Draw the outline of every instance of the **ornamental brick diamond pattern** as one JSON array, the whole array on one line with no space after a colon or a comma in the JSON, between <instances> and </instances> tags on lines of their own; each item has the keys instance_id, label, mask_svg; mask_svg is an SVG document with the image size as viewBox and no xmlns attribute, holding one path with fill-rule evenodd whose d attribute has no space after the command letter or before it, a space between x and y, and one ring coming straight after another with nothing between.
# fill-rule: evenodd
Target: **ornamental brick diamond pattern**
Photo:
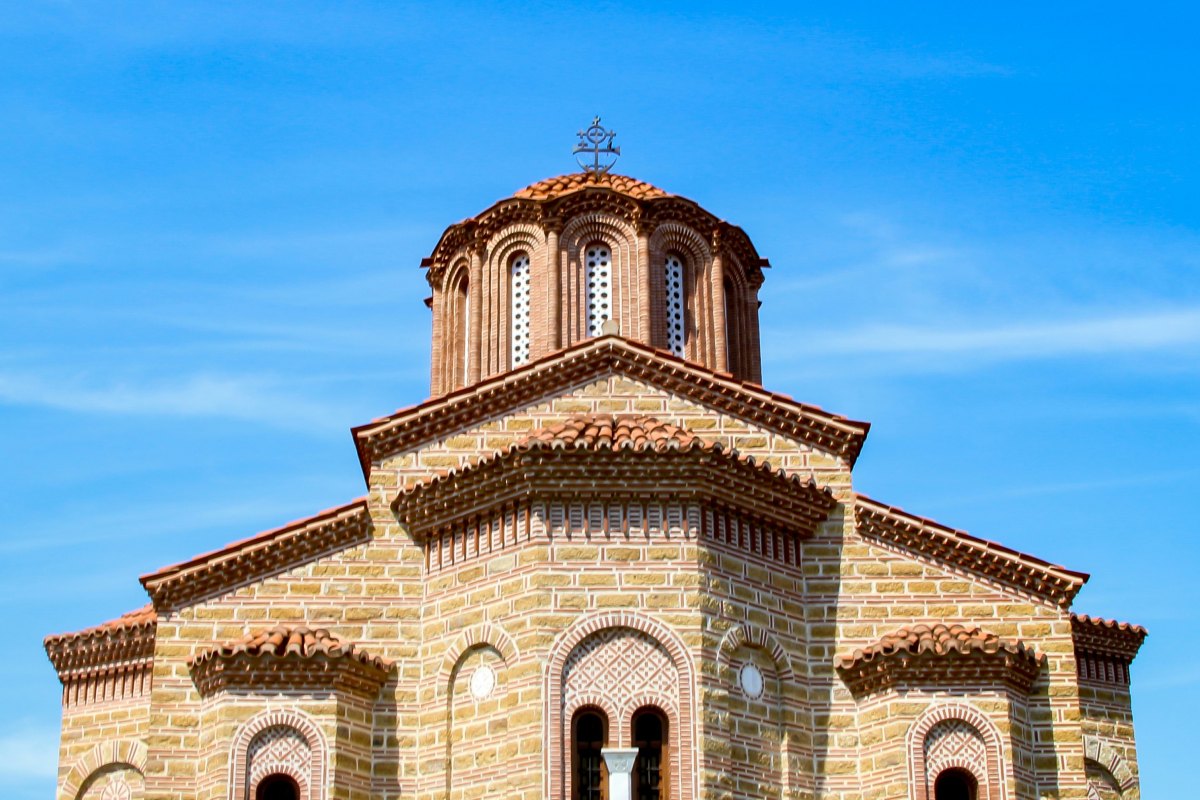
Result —
<instances>
[{"instance_id":1,"label":"ornamental brick diamond pattern","mask_svg":"<svg viewBox=\"0 0 1200 800\"><path fill-rule=\"evenodd\" d=\"M303 790L308 772L311 758L311 748L303 735L292 727L278 726L267 729L257 736L249 748L249 768L247 774L247 792L268 775L280 773L288 775L296 779Z\"/></svg>"},{"instance_id":2,"label":"ornamental brick diamond pattern","mask_svg":"<svg viewBox=\"0 0 1200 800\"><path fill-rule=\"evenodd\" d=\"M986 783L986 777L988 773L986 745L978 731L965 720L952 719L938 723L927 734L925 741L927 780L931 786L941 772L954 767L968 769L982 785Z\"/></svg>"},{"instance_id":3,"label":"ornamental brick diamond pattern","mask_svg":"<svg viewBox=\"0 0 1200 800\"><path fill-rule=\"evenodd\" d=\"M655 698L664 710L674 709L677 704L674 699L678 692L678 672L666 650L646 635L628 628L611 628L594 634L578 646L569 659L564 669L564 689L563 698L565 707L572 708L584 692L589 697L603 697L607 702L609 711L623 720L636 710L630 706L640 699Z\"/></svg>"}]
</instances>

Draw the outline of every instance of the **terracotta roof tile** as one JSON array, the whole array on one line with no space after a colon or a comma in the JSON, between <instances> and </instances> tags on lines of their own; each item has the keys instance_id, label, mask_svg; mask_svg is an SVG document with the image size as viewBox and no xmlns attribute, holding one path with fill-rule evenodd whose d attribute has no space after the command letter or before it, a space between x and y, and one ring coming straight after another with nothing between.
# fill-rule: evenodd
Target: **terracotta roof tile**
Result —
<instances>
[{"instance_id":1,"label":"terracotta roof tile","mask_svg":"<svg viewBox=\"0 0 1200 800\"><path fill-rule=\"evenodd\" d=\"M215 595L246 582L263 578L294 567L330 552L359 544L368 540L371 534L365 498L359 498L351 502L229 544L219 549L141 576L141 582L158 608L172 609Z\"/></svg>"},{"instance_id":2,"label":"terracotta roof tile","mask_svg":"<svg viewBox=\"0 0 1200 800\"><path fill-rule=\"evenodd\" d=\"M1032 596L1049 601L1063 608L1068 607L1089 576L1020 552L1002 545L909 513L859 494L856 501L857 530L861 535L931 557L945 563L953 564Z\"/></svg>"},{"instance_id":3,"label":"terracotta roof tile","mask_svg":"<svg viewBox=\"0 0 1200 800\"><path fill-rule=\"evenodd\" d=\"M899 653L921 656L942 656L954 653L966 655L976 652L992 654L1002 651L1039 660L1039 656L1019 641L1005 639L977 627L969 628L961 624L934 623L930 624L919 624L902 628L881 638L878 642L839 659L838 667L847 668L859 662L865 662Z\"/></svg>"},{"instance_id":4,"label":"terracotta roof tile","mask_svg":"<svg viewBox=\"0 0 1200 800\"><path fill-rule=\"evenodd\" d=\"M334 659L345 657L375 668L386 671L392 665L389 660L358 650L355 645L344 641L323 628L311 628L304 626L280 625L270 629L253 632L240 640L220 646L195 657L192 661L193 665L216 659L229 659L244 655L253 658L295 658L303 660L321 657Z\"/></svg>"},{"instance_id":5,"label":"terracotta roof tile","mask_svg":"<svg viewBox=\"0 0 1200 800\"><path fill-rule=\"evenodd\" d=\"M123 614L119 617L76 632L50 635L45 638L46 645L72 639L98 638L110 633L120 630L139 627L152 626L156 623L157 616L152 604L148 604L137 609Z\"/></svg>"},{"instance_id":6,"label":"terracotta roof tile","mask_svg":"<svg viewBox=\"0 0 1200 800\"><path fill-rule=\"evenodd\" d=\"M1074 643L1078 653L1084 653L1097 656L1115 658L1129 663L1135 658L1148 634L1145 628L1138 625L1079 614L1072 614L1071 618Z\"/></svg>"},{"instance_id":7,"label":"terracotta roof tile","mask_svg":"<svg viewBox=\"0 0 1200 800\"><path fill-rule=\"evenodd\" d=\"M43 639L46 652L61 677L74 670L86 668L94 669L117 663L148 659L152 656L157 626L157 614L150 604L111 620L77 632L52 635Z\"/></svg>"},{"instance_id":8,"label":"terracotta roof tile","mask_svg":"<svg viewBox=\"0 0 1200 800\"><path fill-rule=\"evenodd\" d=\"M660 452L670 449L685 449L695 446L704 446L704 442L686 429L659 420L650 416L615 416L610 414L577 415L562 423L537 430L519 442L516 447L526 449L541 445L553 447L602 447L615 450L630 449L637 451L652 450Z\"/></svg>"},{"instance_id":9,"label":"terracotta roof tile","mask_svg":"<svg viewBox=\"0 0 1200 800\"><path fill-rule=\"evenodd\" d=\"M364 476L369 478L372 461L436 438L446 429L465 426L592 377L611 372L625 375L717 407L784 435L796 437L846 458L851 465L857 459L870 426L766 390L761 385L736 379L671 355L667 352L614 335L586 339L506 373L502 373L352 428Z\"/></svg>"},{"instance_id":10,"label":"terracotta roof tile","mask_svg":"<svg viewBox=\"0 0 1200 800\"><path fill-rule=\"evenodd\" d=\"M748 502L786 529L810 535L838 504L830 489L818 484L814 474L793 474L765 459L761 460L700 437L686 429L649 416L598 414L580 414L537 430L510 445L462 466L435 473L403 488L392 501L392 508L414 533L424 535L436 527L495 506L525 498L535 488L541 497L568 495L574 499L589 491L609 492L614 484L631 491L629 463L636 459L639 491L700 493L715 500L736 506Z\"/></svg>"},{"instance_id":11,"label":"terracotta roof tile","mask_svg":"<svg viewBox=\"0 0 1200 800\"><path fill-rule=\"evenodd\" d=\"M532 184L514 194L518 198L540 200L552 199L587 188L605 188L638 199L651 199L670 196L668 193L650 184L628 176L609 174L595 177L588 173L573 173L550 178Z\"/></svg>"},{"instance_id":12,"label":"terracotta roof tile","mask_svg":"<svg viewBox=\"0 0 1200 800\"><path fill-rule=\"evenodd\" d=\"M1044 665L1045 657L1017 640L1006 639L976 627L938 622L906 626L851 654L837 659L835 666L848 687L856 694L867 693L903 682L919 684L958 683L968 680L1003 681L1027 691L1032 687Z\"/></svg>"}]
</instances>

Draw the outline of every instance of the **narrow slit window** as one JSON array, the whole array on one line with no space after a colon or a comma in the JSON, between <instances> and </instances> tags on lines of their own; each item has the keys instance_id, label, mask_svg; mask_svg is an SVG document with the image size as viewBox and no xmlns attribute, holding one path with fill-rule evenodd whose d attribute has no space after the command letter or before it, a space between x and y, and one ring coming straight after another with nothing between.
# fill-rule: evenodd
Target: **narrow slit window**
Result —
<instances>
[{"instance_id":1,"label":"narrow slit window","mask_svg":"<svg viewBox=\"0 0 1200 800\"><path fill-rule=\"evenodd\" d=\"M685 325L684 302L684 272L682 260L676 255L672 254L667 256L664 270L666 331L668 349L676 356L682 358L685 354Z\"/></svg>"},{"instance_id":2,"label":"narrow slit window","mask_svg":"<svg viewBox=\"0 0 1200 800\"><path fill-rule=\"evenodd\" d=\"M611 252L607 246L599 244L588 246L585 253L588 305L588 336L600 336L603 324L612 317Z\"/></svg>"},{"instance_id":3,"label":"narrow slit window","mask_svg":"<svg viewBox=\"0 0 1200 800\"><path fill-rule=\"evenodd\" d=\"M510 310L511 367L516 367L528 362L530 357L530 297L531 293L530 270L530 259L528 254L520 253L512 259L510 274L511 299Z\"/></svg>"}]
</instances>

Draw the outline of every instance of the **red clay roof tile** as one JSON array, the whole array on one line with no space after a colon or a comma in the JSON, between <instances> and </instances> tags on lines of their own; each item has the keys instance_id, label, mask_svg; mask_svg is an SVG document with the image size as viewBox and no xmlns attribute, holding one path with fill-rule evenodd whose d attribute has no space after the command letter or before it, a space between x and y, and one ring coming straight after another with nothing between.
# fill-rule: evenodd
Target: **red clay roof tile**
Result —
<instances>
[{"instance_id":1,"label":"red clay roof tile","mask_svg":"<svg viewBox=\"0 0 1200 800\"><path fill-rule=\"evenodd\" d=\"M357 650L356 645L344 641L323 628L310 628L306 626L279 625L271 629L254 632L239 640L207 651L192 659L191 663L195 665L217 659L228 659L243 655L255 658L288 658L309 659L323 656L329 658L350 658L363 664L385 671L391 667L392 661Z\"/></svg>"},{"instance_id":2,"label":"red clay roof tile","mask_svg":"<svg viewBox=\"0 0 1200 800\"><path fill-rule=\"evenodd\" d=\"M594 176L589 173L575 173L557 176L536 182L516 192L513 197L526 199L541 200L554 199L573 192L589 188L604 188L639 199L650 199L671 196L667 192L643 181L628 176L609 174Z\"/></svg>"},{"instance_id":3,"label":"red clay roof tile","mask_svg":"<svg viewBox=\"0 0 1200 800\"><path fill-rule=\"evenodd\" d=\"M1027 658L1038 664L1044 658L1019 641L1006 639L976 627L969 628L959 623L946 624L941 622L932 624L919 624L903 627L865 648L857 649L850 655L839 658L837 666L841 668L849 668L860 662L867 662L901 653L919 656L942 656L950 654L968 655L976 652L990 654L1005 652Z\"/></svg>"}]
</instances>

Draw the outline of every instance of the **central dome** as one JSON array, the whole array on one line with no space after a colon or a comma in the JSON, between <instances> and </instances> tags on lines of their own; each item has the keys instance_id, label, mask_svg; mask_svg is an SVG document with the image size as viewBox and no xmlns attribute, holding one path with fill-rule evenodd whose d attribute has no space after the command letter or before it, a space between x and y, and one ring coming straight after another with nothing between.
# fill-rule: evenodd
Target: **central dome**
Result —
<instances>
[{"instance_id":1,"label":"central dome","mask_svg":"<svg viewBox=\"0 0 1200 800\"><path fill-rule=\"evenodd\" d=\"M766 264L744 232L689 200L629 176L583 172L549 178L532 184L475 215L447 228L430 256L423 261L432 293L433 330L431 392L436 397L510 370L616 327L620 336L655 347L670 355L757 383L761 382L757 294Z\"/></svg>"}]
</instances>

